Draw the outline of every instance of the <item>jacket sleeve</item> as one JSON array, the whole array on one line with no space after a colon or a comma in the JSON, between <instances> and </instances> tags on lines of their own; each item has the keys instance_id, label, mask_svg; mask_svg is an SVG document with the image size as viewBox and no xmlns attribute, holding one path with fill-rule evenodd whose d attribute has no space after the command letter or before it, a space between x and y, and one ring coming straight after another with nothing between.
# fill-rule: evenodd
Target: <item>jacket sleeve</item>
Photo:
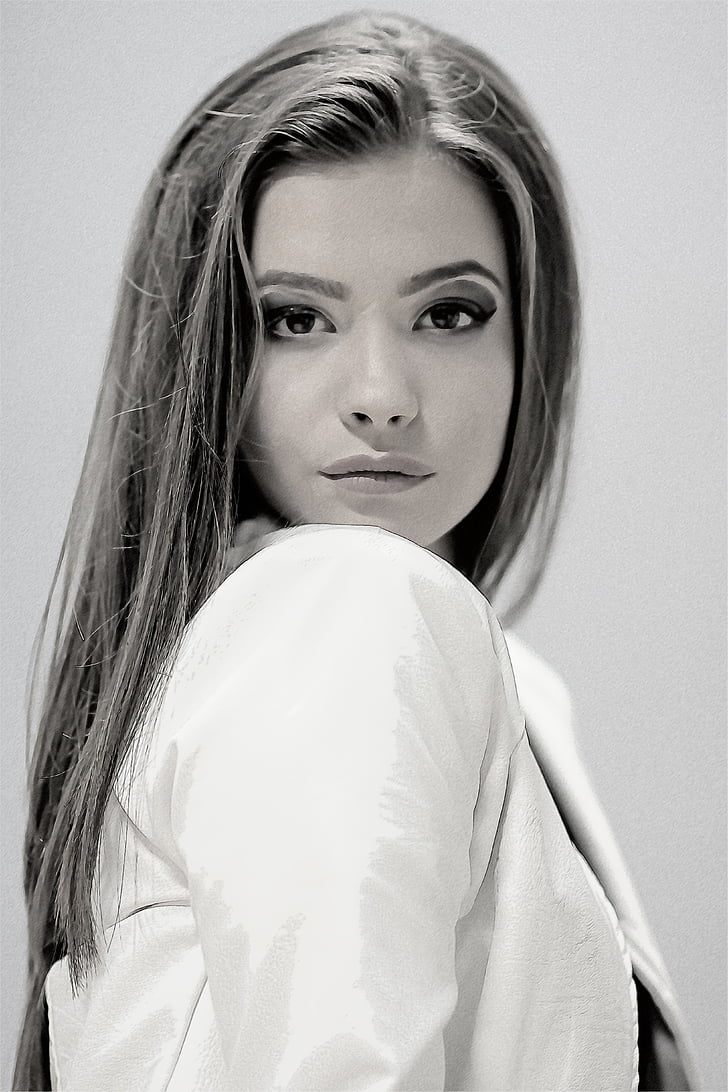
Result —
<instances>
[{"instance_id":1,"label":"jacket sleeve","mask_svg":"<svg viewBox=\"0 0 728 1092\"><path fill-rule=\"evenodd\" d=\"M241 1089L427 1089L444 1087L443 1032L456 1004L455 927L482 882L483 867L471 868L474 812L484 775L488 743L506 709L502 675L506 648L485 600L453 569L417 546L375 528L315 528L271 544L230 576L199 615L187 677L195 676L186 721L170 738L160 778L167 788L166 838L188 884L231 1085Z\"/></svg>"}]
</instances>

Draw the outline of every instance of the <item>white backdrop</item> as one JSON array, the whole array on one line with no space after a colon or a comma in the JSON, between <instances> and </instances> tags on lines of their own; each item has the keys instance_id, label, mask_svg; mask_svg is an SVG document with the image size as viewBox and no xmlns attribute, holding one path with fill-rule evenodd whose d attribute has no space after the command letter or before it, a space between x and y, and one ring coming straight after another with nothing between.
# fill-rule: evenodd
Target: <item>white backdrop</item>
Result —
<instances>
[{"instance_id":1,"label":"white backdrop","mask_svg":"<svg viewBox=\"0 0 728 1092\"><path fill-rule=\"evenodd\" d=\"M572 478L555 554L538 599L516 630L565 676L574 698L581 748L628 860L687 1014L706 1089L725 1089L726 900L725 895L725 9L722 0L475 0L401 0L393 5L471 40L504 64L535 107L561 160L573 200L586 297L584 375ZM2 1088L9 1086L24 974L24 926L20 884L23 816L23 687L30 646L49 586L80 465L100 373L123 247L137 200L159 153L185 112L219 78L280 34L339 11L368 5L332 0L241 2L6 2L2 3L2 562Z\"/></svg>"}]
</instances>

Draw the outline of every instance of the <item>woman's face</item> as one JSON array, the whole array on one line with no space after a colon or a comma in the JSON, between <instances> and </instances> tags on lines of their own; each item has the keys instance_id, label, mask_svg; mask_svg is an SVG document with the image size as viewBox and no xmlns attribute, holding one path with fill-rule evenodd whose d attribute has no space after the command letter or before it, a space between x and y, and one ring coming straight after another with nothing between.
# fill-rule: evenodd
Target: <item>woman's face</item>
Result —
<instances>
[{"instance_id":1,"label":"woman's face","mask_svg":"<svg viewBox=\"0 0 728 1092\"><path fill-rule=\"evenodd\" d=\"M449 533L481 500L498 470L505 439L514 383L514 349L506 251L497 216L482 188L445 158L420 150L285 172L270 183L261 198L253 227L252 264L266 318L267 336L260 375L243 438L243 451L256 481L272 506L292 523L375 524L450 558Z\"/></svg>"}]
</instances>

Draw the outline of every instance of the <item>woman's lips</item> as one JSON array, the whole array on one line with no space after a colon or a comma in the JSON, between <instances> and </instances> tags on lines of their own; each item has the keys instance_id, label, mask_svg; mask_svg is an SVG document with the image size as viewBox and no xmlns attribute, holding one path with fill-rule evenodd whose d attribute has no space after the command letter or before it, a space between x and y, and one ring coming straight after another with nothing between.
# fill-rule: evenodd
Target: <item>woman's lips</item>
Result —
<instances>
[{"instance_id":1,"label":"woman's lips","mask_svg":"<svg viewBox=\"0 0 728 1092\"><path fill-rule=\"evenodd\" d=\"M433 475L415 475L392 471L359 471L339 474L332 474L324 473L323 476L336 483L346 490L367 494L397 493L411 489L427 480Z\"/></svg>"},{"instance_id":2,"label":"woman's lips","mask_svg":"<svg viewBox=\"0 0 728 1092\"><path fill-rule=\"evenodd\" d=\"M415 478L431 476L434 472L430 467L414 457L402 454L390 453L381 453L374 455L367 453L362 453L349 456L335 461L324 468L321 472L326 477L339 478L351 475L393 473Z\"/></svg>"},{"instance_id":3,"label":"woman's lips","mask_svg":"<svg viewBox=\"0 0 728 1092\"><path fill-rule=\"evenodd\" d=\"M337 460L321 471L322 476L335 483L345 491L363 494L379 494L398 493L414 488L435 474L430 467L411 456L393 453L362 453Z\"/></svg>"}]
</instances>

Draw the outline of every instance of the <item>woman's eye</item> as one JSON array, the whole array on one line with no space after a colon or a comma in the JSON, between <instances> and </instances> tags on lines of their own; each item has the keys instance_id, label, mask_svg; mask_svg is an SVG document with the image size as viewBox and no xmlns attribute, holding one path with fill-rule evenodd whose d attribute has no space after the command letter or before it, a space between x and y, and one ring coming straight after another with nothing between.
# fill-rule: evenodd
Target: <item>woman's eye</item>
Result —
<instances>
[{"instance_id":1,"label":"woman's eye","mask_svg":"<svg viewBox=\"0 0 728 1092\"><path fill-rule=\"evenodd\" d=\"M333 332L334 328L318 311L308 308L293 306L270 309L265 315L265 326L267 335L274 338L283 339L289 339L314 333L327 332Z\"/></svg>"},{"instance_id":2,"label":"woman's eye","mask_svg":"<svg viewBox=\"0 0 728 1092\"><path fill-rule=\"evenodd\" d=\"M458 300L445 300L428 307L413 328L443 331L459 331L484 326L496 311L496 302L484 307L472 301ZM265 313L266 336L280 340L302 339L309 335L335 332L335 326L316 309L297 305L290 305L284 307L270 308Z\"/></svg>"},{"instance_id":3,"label":"woman's eye","mask_svg":"<svg viewBox=\"0 0 728 1092\"><path fill-rule=\"evenodd\" d=\"M484 325L493 315L496 309L495 304L490 308L486 309L470 301L461 301L453 300L438 303L430 307L417 322L421 323L429 317L432 322L415 328L446 330L463 330Z\"/></svg>"}]
</instances>

